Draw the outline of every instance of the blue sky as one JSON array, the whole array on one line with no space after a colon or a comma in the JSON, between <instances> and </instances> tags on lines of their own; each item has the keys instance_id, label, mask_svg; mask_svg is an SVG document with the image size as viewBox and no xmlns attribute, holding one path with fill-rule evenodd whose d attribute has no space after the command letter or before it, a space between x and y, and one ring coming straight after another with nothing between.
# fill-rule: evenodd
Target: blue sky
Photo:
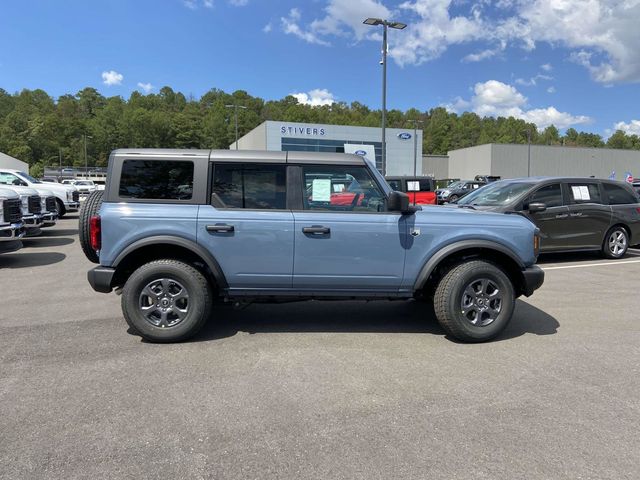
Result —
<instances>
[{"instance_id":1,"label":"blue sky","mask_svg":"<svg viewBox=\"0 0 640 480\"><path fill-rule=\"evenodd\" d=\"M357 101L379 109L381 93L380 29L361 25L366 16L393 18L409 24L407 30L390 32L388 108L427 110L440 105L459 112L472 110L482 115L515 115L543 126L553 123L562 129L569 126L606 135L617 128L640 135L640 54L640 0L312 0L304 2L261 0L58 0L4 0L0 20L0 87L12 93L25 88L42 88L54 96L76 92L86 86L96 87L105 95L129 96L133 90L154 92L165 85L196 97L215 87L229 92L240 89L267 99L278 99L292 93L305 102Z\"/></svg>"}]
</instances>

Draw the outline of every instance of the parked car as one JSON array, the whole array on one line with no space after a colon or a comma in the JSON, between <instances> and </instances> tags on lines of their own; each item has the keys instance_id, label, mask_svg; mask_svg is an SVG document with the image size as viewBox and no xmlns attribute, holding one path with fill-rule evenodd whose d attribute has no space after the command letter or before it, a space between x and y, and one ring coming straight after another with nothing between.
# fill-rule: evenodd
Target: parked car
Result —
<instances>
[{"instance_id":1,"label":"parked car","mask_svg":"<svg viewBox=\"0 0 640 480\"><path fill-rule=\"evenodd\" d=\"M407 193L409 197L410 203L421 205L434 205L437 203L435 191L435 182L432 177L420 176L389 176L385 178L393 190Z\"/></svg>"},{"instance_id":2,"label":"parked car","mask_svg":"<svg viewBox=\"0 0 640 480\"><path fill-rule=\"evenodd\" d=\"M79 180L75 181L74 185L78 190L80 194L84 194L85 195L90 193L96 190L97 188L93 181L89 180Z\"/></svg>"},{"instance_id":3,"label":"parked car","mask_svg":"<svg viewBox=\"0 0 640 480\"><path fill-rule=\"evenodd\" d=\"M45 182L55 183L59 183L57 177L47 176L45 176L40 178L40 181Z\"/></svg>"},{"instance_id":4,"label":"parked car","mask_svg":"<svg viewBox=\"0 0 640 480\"><path fill-rule=\"evenodd\" d=\"M444 209L431 206L410 206L407 194L392 190L371 162L357 155L302 152L262 152L218 150L117 150L110 155L107 189L89 194L80 212L79 239L87 258L101 264L88 272L88 281L97 292L122 291L123 316L135 332L151 342L177 342L193 336L213 314L216 302L266 302L317 299L433 299L436 316L449 335L464 341L484 341L495 337L504 329L513 314L516 296L532 294L543 282L544 272L535 265L539 240L536 227L523 216L482 213L467 209ZM331 203L332 179L351 178L350 192L360 198L346 206ZM185 197L183 185L191 185L191 194Z\"/></svg>"},{"instance_id":5,"label":"parked car","mask_svg":"<svg viewBox=\"0 0 640 480\"><path fill-rule=\"evenodd\" d=\"M474 178L475 181L480 181L486 183L490 183L496 181L501 180L501 176L483 175L476 175Z\"/></svg>"},{"instance_id":6,"label":"parked car","mask_svg":"<svg viewBox=\"0 0 640 480\"><path fill-rule=\"evenodd\" d=\"M4 169L0 169L0 183L9 184L15 186L23 186L36 189L40 187L51 191L56 197L56 206L59 218L63 216L68 212L79 210L79 193L75 187L71 185L63 185L52 182L43 182L38 180L26 173L18 170Z\"/></svg>"},{"instance_id":7,"label":"parked car","mask_svg":"<svg viewBox=\"0 0 640 480\"><path fill-rule=\"evenodd\" d=\"M21 204L22 221L25 226L25 237L33 237L41 234L41 228L44 222L42 214L42 201L40 196L36 190L31 188L18 185L9 185L2 182L2 176L0 173L0 186L13 190L19 196Z\"/></svg>"},{"instance_id":8,"label":"parked car","mask_svg":"<svg viewBox=\"0 0 640 480\"><path fill-rule=\"evenodd\" d=\"M14 190L0 185L0 253L7 253L16 251L23 247L20 240L25 234L25 229L22 220L22 203L19 195Z\"/></svg>"},{"instance_id":9,"label":"parked car","mask_svg":"<svg viewBox=\"0 0 640 480\"><path fill-rule=\"evenodd\" d=\"M640 199L628 183L590 178L523 178L496 182L466 196L457 202L458 206L495 212L520 213L536 224L541 230L541 252L600 250L607 258L620 258L624 256L629 246L640 243Z\"/></svg>"},{"instance_id":10,"label":"parked car","mask_svg":"<svg viewBox=\"0 0 640 480\"><path fill-rule=\"evenodd\" d=\"M436 190L437 202L440 204L455 202L460 198L477 189L487 184L486 182L473 180L474 181L462 180L452 183L445 188Z\"/></svg>"},{"instance_id":11,"label":"parked car","mask_svg":"<svg viewBox=\"0 0 640 480\"><path fill-rule=\"evenodd\" d=\"M632 185L635 191L639 194L640 194L640 180L634 180L632 183Z\"/></svg>"}]
</instances>

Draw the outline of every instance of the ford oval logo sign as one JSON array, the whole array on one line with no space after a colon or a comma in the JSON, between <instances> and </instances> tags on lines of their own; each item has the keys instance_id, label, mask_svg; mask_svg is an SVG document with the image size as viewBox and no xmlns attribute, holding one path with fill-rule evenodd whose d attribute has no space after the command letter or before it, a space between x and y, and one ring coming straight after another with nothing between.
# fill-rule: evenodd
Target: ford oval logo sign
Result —
<instances>
[{"instance_id":1,"label":"ford oval logo sign","mask_svg":"<svg viewBox=\"0 0 640 480\"><path fill-rule=\"evenodd\" d=\"M367 154L367 152L363 150L359 150L355 151L355 154L361 156L366 156Z\"/></svg>"},{"instance_id":2,"label":"ford oval logo sign","mask_svg":"<svg viewBox=\"0 0 640 480\"><path fill-rule=\"evenodd\" d=\"M400 133L397 135L399 139L404 140L408 140L412 138L412 136L411 134L407 132L402 132L404 133Z\"/></svg>"}]
</instances>

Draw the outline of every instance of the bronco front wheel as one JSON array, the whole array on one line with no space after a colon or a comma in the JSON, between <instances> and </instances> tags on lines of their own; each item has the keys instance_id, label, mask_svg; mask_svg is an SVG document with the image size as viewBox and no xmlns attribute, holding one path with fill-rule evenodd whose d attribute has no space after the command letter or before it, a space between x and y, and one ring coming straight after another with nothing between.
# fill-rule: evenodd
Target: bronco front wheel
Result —
<instances>
[{"instance_id":1,"label":"bronco front wheel","mask_svg":"<svg viewBox=\"0 0 640 480\"><path fill-rule=\"evenodd\" d=\"M128 324L145 339L154 342L166 343L183 341L193 336L200 330L211 314L212 306L212 296L209 283L202 273L184 262L166 259L153 261L140 267L129 277L123 289L122 300L122 310Z\"/></svg>"},{"instance_id":2,"label":"bronco front wheel","mask_svg":"<svg viewBox=\"0 0 640 480\"><path fill-rule=\"evenodd\" d=\"M447 333L459 340L467 342L480 342L490 340L502 332L509 322L513 313L515 302L514 288L509 278L499 267L487 261L474 260L456 265L447 272L439 283L434 296L434 307L437 319Z\"/></svg>"}]
</instances>

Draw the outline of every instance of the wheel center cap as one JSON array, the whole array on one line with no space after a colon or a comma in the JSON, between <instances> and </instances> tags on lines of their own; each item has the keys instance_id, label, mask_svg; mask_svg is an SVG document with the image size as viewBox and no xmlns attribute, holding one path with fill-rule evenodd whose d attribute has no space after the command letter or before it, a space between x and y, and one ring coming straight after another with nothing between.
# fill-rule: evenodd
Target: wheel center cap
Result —
<instances>
[{"instance_id":1,"label":"wheel center cap","mask_svg":"<svg viewBox=\"0 0 640 480\"><path fill-rule=\"evenodd\" d=\"M170 301L166 298L163 298L160 303L162 307L166 308L170 305Z\"/></svg>"}]
</instances>

